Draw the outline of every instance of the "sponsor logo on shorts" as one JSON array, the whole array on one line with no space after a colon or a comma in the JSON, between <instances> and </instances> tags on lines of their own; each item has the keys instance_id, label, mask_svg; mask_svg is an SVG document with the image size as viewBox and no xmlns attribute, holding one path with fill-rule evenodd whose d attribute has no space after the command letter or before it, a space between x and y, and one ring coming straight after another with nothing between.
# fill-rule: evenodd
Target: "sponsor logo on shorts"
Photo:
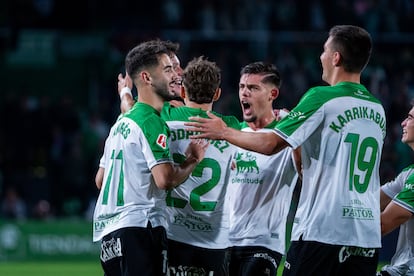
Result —
<instances>
[{"instance_id":1,"label":"sponsor logo on shorts","mask_svg":"<svg viewBox=\"0 0 414 276\"><path fill-rule=\"evenodd\" d=\"M106 262L114 258L122 256L121 246L121 242L119 238L115 239L113 238L109 240L101 242L101 255L100 257L103 262Z\"/></svg>"},{"instance_id":2,"label":"sponsor logo on shorts","mask_svg":"<svg viewBox=\"0 0 414 276\"><path fill-rule=\"evenodd\" d=\"M288 270L292 269L291 268L291 264L289 262L285 261L284 264L284 268Z\"/></svg>"},{"instance_id":3,"label":"sponsor logo on shorts","mask_svg":"<svg viewBox=\"0 0 414 276\"><path fill-rule=\"evenodd\" d=\"M277 264L275 259L267 254L268 253L256 253L252 256L255 258L262 258L272 263L275 268L277 269Z\"/></svg>"},{"instance_id":4,"label":"sponsor logo on shorts","mask_svg":"<svg viewBox=\"0 0 414 276\"><path fill-rule=\"evenodd\" d=\"M339 262L342 263L346 261L350 256L358 256L370 258L373 258L375 254L376 250L372 248L365 248L348 246L344 246L340 249L339 254Z\"/></svg>"},{"instance_id":5,"label":"sponsor logo on shorts","mask_svg":"<svg viewBox=\"0 0 414 276\"><path fill-rule=\"evenodd\" d=\"M212 276L214 275L214 271L206 271L204 268L191 266L184 266L180 265L176 267L172 266L169 266L169 274L167 275L175 276L173 275L182 276Z\"/></svg>"}]
</instances>

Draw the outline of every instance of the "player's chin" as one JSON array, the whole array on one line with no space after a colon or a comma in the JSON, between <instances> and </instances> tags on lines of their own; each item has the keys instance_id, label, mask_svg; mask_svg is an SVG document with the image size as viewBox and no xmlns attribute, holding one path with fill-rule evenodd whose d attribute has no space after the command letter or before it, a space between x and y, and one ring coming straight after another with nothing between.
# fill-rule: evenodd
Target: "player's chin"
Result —
<instances>
[{"instance_id":1,"label":"player's chin","mask_svg":"<svg viewBox=\"0 0 414 276\"><path fill-rule=\"evenodd\" d=\"M243 120L246 122L251 122L255 121L256 117L255 116L243 114Z\"/></svg>"}]
</instances>

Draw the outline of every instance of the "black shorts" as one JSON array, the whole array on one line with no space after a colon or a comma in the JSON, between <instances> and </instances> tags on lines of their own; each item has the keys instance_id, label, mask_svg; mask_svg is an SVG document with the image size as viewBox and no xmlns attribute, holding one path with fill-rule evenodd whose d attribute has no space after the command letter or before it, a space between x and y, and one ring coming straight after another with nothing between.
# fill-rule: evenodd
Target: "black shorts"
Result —
<instances>
[{"instance_id":1,"label":"black shorts","mask_svg":"<svg viewBox=\"0 0 414 276\"><path fill-rule=\"evenodd\" d=\"M150 225L146 228L138 227L130 227L117 230L105 236L101 242L101 264L106 276L133 276L137 275L144 276L151 276L166 275L167 269L167 241L165 229L161 226L152 228Z\"/></svg>"},{"instance_id":2,"label":"black shorts","mask_svg":"<svg viewBox=\"0 0 414 276\"><path fill-rule=\"evenodd\" d=\"M206 275L223 276L228 275L229 254L227 249L210 249L198 247L183 243L171 240L168 240L168 244L169 272L171 276L176 275Z\"/></svg>"},{"instance_id":3,"label":"black shorts","mask_svg":"<svg viewBox=\"0 0 414 276\"><path fill-rule=\"evenodd\" d=\"M280 253L273 251L265 247L257 246L235 246L230 249L230 258L229 275L233 276L252 275L277 275L277 269L281 261L282 257Z\"/></svg>"},{"instance_id":4,"label":"black shorts","mask_svg":"<svg viewBox=\"0 0 414 276\"><path fill-rule=\"evenodd\" d=\"M301 241L292 241L289 250L287 254L283 272L283 276L301 275L330 276L375 276L378 264L379 252L379 248L364 248L358 247L326 244L313 241Z\"/></svg>"}]
</instances>

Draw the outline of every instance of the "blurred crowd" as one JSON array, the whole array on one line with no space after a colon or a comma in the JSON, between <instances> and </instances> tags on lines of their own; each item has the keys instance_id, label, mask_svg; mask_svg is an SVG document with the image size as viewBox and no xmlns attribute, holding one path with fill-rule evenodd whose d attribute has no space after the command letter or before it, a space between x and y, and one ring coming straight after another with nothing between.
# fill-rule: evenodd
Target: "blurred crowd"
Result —
<instances>
[{"instance_id":1,"label":"blurred crowd","mask_svg":"<svg viewBox=\"0 0 414 276\"><path fill-rule=\"evenodd\" d=\"M414 15L414 2L409 0L369 0L339 1L315 0L305 1L281 0L237 1L199 0L110 1L92 1L17 0L4 2L0 14L0 49L2 57L16 48L20 32L26 28L62 30L60 36L70 31L86 33L98 30L108 33L107 46L112 57L102 56L88 62L96 63L82 83L64 83L71 92L63 95L41 93L37 91L48 87L48 83L24 83L25 76L19 76L19 82L0 94L0 218L43 219L72 216L90 219L97 194L94 177L109 129L119 113L119 100L116 89L117 74L123 71L122 62L127 50L143 39L158 37L181 43L179 55L183 66L195 55L206 55L222 68L222 96L214 110L224 114L234 114L241 119L238 91L239 70L243 65L259 59L269 61L277 65L282 75L281 93L274 108L292 108L308 88L315 85L322 85L319 57L327 31L333 24L355 24L366 28L374 38L374 53L361 82L383 102L387 116L387 135L383 151L381 177L383 183L395 177L397 172L414 161L413 153L401 141L401 122L405 117L414 98L414 26L411 19ZM55 69L70 75L58 62ZM2 61L0 65L7 74L7 65ZM86 66L81 59L78 67ZM110 63L110 68L101 66Z\"/></svg>"},{"instance_id":2,"label":"blurred crowd","mask_svg":"<svg viewBox=\"0 0 414 276\"><path fill-rule=\"evenodd\" d=\"M159 0L147 1L119 0L115 1L79 0L66 1L48 0L11 0L2 2L2 11L0 19L11 27L17 29L22 27L72 29L123 28L138 28L153 31L165 29L174 29L197 30L207 32L213 32L219 30L235 31L242 30L265 30L306 31L325 30L335 23L351 23L363 26L372 33L385 32L408 32L413 30L412 18L414 11L414 3L410 0L311 0L307 1L293 0L229 0L225 1L217 0Z\"/></svg>"}]
</instances>

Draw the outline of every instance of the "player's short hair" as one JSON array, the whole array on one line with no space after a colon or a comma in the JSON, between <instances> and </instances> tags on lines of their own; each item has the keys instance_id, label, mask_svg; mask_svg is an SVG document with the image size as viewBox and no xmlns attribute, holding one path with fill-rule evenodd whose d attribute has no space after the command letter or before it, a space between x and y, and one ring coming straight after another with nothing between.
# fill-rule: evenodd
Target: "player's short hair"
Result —
<instances>
[{"instance_id":1,"label":"player's short hair","mask_svg":"<svg viewBox=\"0 0 414 276\"><path fill-rule=\"evenodd\" d=\"M339 52L341 56L341 64L346 72L359 73L363 71L369 60L371 55L372 49L372 40L370 34L364 29L360 27L351 25L336 25L329 30L329 35L332 39L332 43L331 46L333 50Z\"/></svg>"},{"instance_id":2,"label":"player's short hair","mask_svg":"<svg viewBox=\"0 0 414 276\"><path fill-rule=\"evenodd\" d=\"M262 83L269 83L274 85L278 88L280 88L282 82L279 70L278 69L274 64L258 61L259 62L254 62L247 65L242 68L240 72L240 75L249 74L255 74L265 76L262 80Z\"/></svg>"},{"instance_id":3,"label":"player's short hair","mask_svg":"<svg viewBox=\"0 0 414 276\"><path fill-rule=\"evenodd\" d=\"M176 55L178 53L180 46L180 45L181 44L177 43L167 40L163 41L162 42L170 53L169 54L171 58L171 55Z\"/></svg>"},{"instance_id":4,"label":"player's short hair","mask_svg":"<svg viewBox=\"0 0 414 276\"><path fill-rule=\"evenodd\" d=\"M134 79L135 75L144 69L148 69L159 65L159 56L163 54L169 55L169 51L166 47L164 42L160 40L149 40L141 43L129 51L125 59L125 67L128 74Z\"/></svg>"}]
</instances>

